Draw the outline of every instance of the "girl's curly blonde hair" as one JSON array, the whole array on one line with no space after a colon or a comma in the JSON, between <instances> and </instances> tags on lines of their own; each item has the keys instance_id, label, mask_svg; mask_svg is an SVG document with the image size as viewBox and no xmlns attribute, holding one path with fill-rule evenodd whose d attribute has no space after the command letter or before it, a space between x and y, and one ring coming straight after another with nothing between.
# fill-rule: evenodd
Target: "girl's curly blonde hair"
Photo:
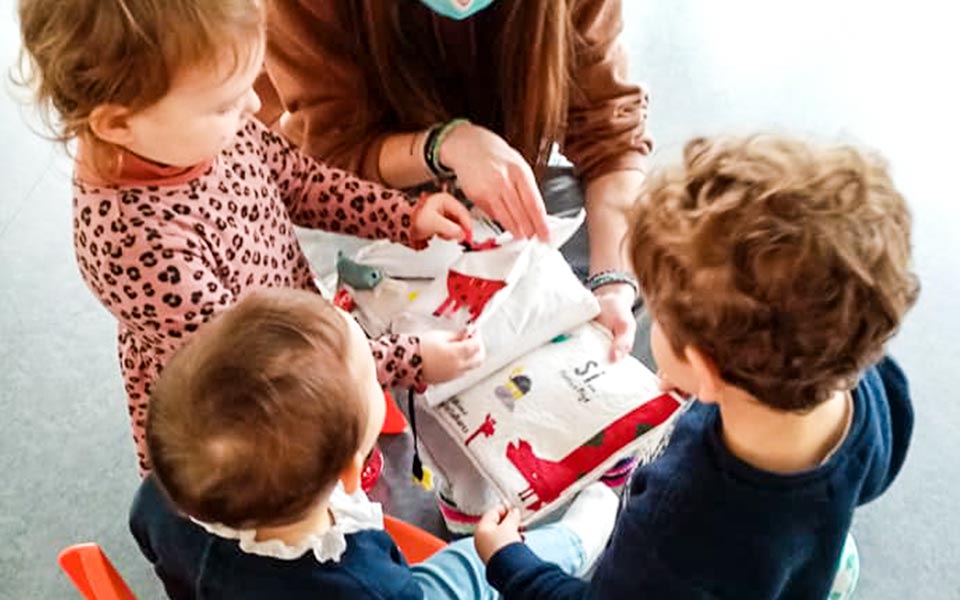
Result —
<instances>
[{"instance_id":1,"label":"girl's curly blonde hair","mask_svg":"<svg viewBox=\"0 0 960 600\"><path fill-rule=\"evenodd\" d=\"M881 160L850 147L816 147L791 138L761 136L745 138L697 139L686 145L683 164L653 175L637 208L627 243L653 317L661 323L674 351L680 355L688 345L701 350L715 362L723 378L777 409L803 411L812 408L838 390L852 387L865 367L880 357L884 346L918 296L919 284L910 264L910 214Z\"/></svg>"},{"instance_id":2,"label":"girl's curly blonde hair","mask_svg":"<svg viewBox=\"0 0 960 600\"><path fill-rule=\"evenodd\" d=\"M118 153L116 148L94 136L89 123L91 114L98 105L117 104L133 111L144 109L162 98L169 90L179 70L185 67L213 63L228 53L239 63L250 51L251 41L257 39L264 27L263 0L19 0L19 14L22 42L21 58L14 72L15 82L31 88L54 139L63 142L80 138L89 147L94 167L108 173L116 167Z\"/></svg>"}]
</instances>

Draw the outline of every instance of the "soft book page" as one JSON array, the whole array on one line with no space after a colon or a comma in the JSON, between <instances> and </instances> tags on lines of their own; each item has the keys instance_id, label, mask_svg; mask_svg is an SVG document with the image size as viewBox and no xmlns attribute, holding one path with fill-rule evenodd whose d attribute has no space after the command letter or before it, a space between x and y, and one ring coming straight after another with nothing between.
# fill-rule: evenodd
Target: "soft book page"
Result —
<instances>
[{"instance_id":1,"label":"soft book page","mask_svg":"<svg viewBox=\"0 0 960 600\"><path fill-rule=\"evenodd\" d=\"M612 364L608 359L610 340L608 332L589 322L518 359L432 410L443 426L463 447L470 459L497 489L504 503L523 509L525 524L540 519L625 457L640 454L650 457L659 450L671 421L682 403L678 398L660 391L656 376L631 356Z\"/></svg>"}]
</instances>

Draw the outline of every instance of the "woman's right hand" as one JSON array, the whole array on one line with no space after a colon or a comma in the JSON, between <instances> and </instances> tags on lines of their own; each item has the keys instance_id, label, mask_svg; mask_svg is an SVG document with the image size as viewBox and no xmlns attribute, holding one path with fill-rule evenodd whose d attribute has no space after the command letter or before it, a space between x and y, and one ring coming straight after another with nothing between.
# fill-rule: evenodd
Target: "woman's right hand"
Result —
<instances>
[{"instance_id":1,"label":"woman's right hand","mask_svg":"<svg viewBox=\"0 0 960 600\"><path fill-rule=\"evenodd\" d=\"M455 126L440 146L440 162L455 172L459 186L468 199L480 207L487 215L500 223L517 238L530 238L536 236L545 241L549 239L544 203L531 168L522 155L496 134L482 127L468 123Z\"/></svg>"}]
</instances>

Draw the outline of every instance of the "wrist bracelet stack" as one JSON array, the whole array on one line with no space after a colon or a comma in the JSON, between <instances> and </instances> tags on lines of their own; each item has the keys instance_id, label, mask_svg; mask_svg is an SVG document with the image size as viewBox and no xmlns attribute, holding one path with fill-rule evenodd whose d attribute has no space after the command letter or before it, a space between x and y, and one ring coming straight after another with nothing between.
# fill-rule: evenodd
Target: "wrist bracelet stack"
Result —
<instances>
[{"instance_id":1,"label":"wrist bracelet stack","mask_svg":"<svg viewBox=\"0 0 960 600\"><path fill-rule=\"evenodd\" d=\"M635 298L640 296L640 289L638 281L632 274L623 271L611 270L597 272L586 279L585 286L592 292L604 286L615 284L626 284L632 287L635 294Z\"/></svg>"},{"instance_id":2,"label":"wrist bracelet stack","mask_svg":"<svg viewBox=\"0 0 960 600\"><path fill-rule=\"evenodd\" d=\"M455 175L454 171L442 164L440 160L440 148L443 142L453 129L462 124L469 124L468 119L457 118L443 123L439 123L430 128L427 133L423 148L423 155L424 161L431 172L435 177L443 179L449 178Z\"/></svg>"}]
</instances>

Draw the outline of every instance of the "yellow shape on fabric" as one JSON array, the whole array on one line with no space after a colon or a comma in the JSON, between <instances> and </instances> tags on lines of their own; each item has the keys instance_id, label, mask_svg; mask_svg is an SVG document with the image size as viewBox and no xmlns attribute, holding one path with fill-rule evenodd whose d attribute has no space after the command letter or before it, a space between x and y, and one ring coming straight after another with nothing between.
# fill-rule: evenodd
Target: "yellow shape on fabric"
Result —
<instances>
[{"instance_id":1,"label":"yellow shape on fabric","mask_svg":"<svg viewBox=\"0 0 960 600\"><path fill-rule=\"evenodd\" d=\"M418 479L413 474L411 477L414 483L428 491L432 490L434 486L432 470L425 466L422 467L423 475L422 479Z\"/></svg>"}]
</instances>

